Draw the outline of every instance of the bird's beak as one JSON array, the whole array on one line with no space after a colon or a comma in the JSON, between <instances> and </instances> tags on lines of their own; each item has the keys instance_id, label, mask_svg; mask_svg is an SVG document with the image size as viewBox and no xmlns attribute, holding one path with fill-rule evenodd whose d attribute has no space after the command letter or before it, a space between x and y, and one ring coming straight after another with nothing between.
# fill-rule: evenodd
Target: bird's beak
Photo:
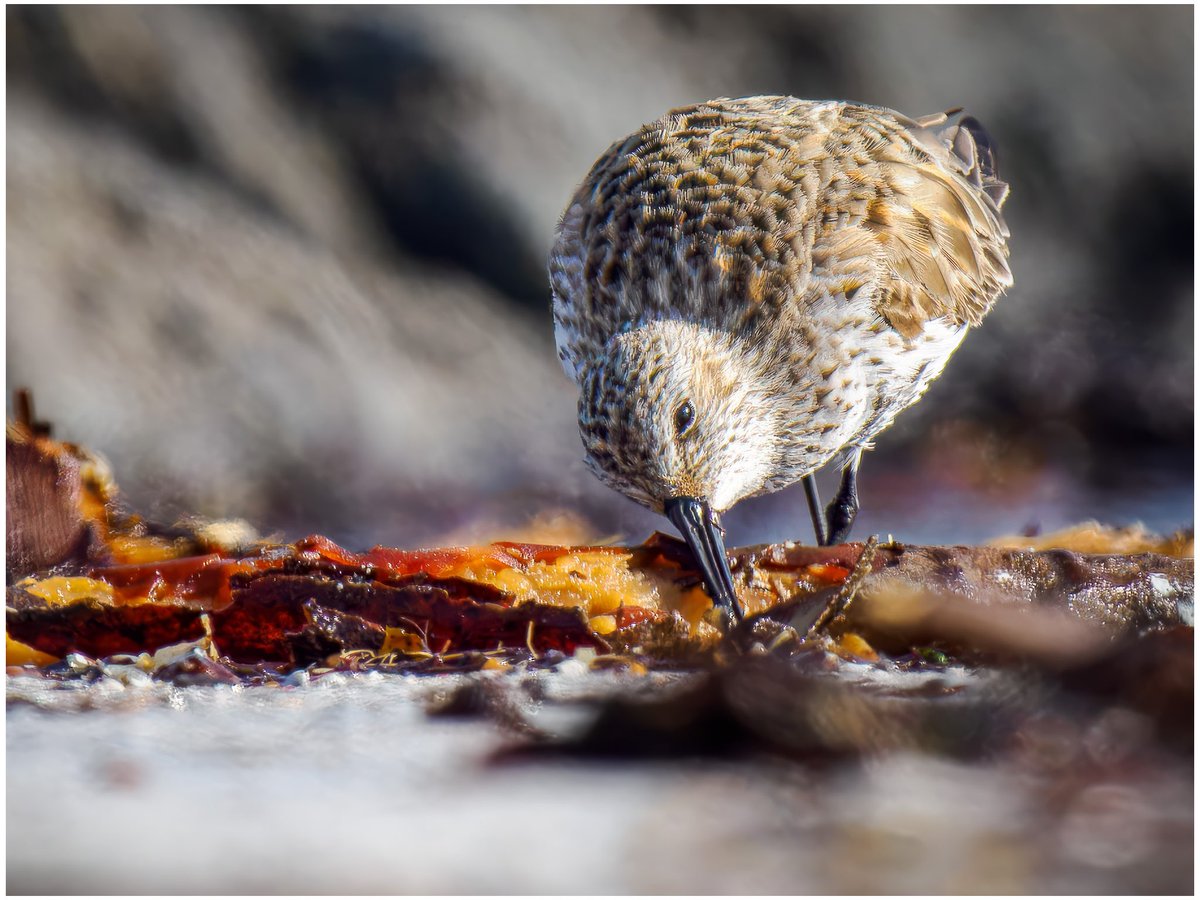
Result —
<instances>
[{"instance_id":1,"label":"bird's beak","mask_svg":"<svg viewBox=\"0 0 1200 900\"><path fill-rule=\"evenodd\" d=\"M664 502L664 512L679 530L695 558L702 573L706 588L713 601L730 609L736 619L741 619L741 610L738 604L718 518L711 510L708 504L691 497L675 497Z\"/></svg>"}]
</instances>

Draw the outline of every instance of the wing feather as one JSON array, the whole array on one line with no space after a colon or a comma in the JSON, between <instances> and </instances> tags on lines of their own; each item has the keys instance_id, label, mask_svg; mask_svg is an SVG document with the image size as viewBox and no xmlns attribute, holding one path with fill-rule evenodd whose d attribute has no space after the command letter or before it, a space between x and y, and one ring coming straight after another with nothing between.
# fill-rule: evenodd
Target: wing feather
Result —
<instances>
[{"instance_id":1,"label":"wing feather","mask_svg":"<svg viewBox=\"0 0 1200 900\"><path fill-rule=\"evenodd\" d=\"M999 210L1009 190L997 175L994 145L976 119L944 113L914 121L878 115L873 119L855 110L862 118L857 127L864 134L851 152L865 147L869 157L857 186L870 194L868 215L854 227L829 229L817 237L813 252L814 267L830 262L829 274L839 275L866 265L876 277L875 301L879 314L905 337L914 337L932 318L945 318L957 324L977 325L1003 291L1012 284L1007 245L1008 229ZM865 243L861 235L849 233L862 228L874 239ZM854 125L846 132L852 142L857 133ZM846 200L831 192L833 205Z\"/></svg>"}]
</instances>

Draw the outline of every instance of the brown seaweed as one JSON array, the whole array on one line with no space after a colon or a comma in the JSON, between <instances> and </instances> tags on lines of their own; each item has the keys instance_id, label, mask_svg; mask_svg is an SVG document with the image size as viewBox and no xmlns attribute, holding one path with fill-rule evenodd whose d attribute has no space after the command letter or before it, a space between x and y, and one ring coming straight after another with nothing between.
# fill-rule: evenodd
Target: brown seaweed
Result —
<instances>
[{"instance_id":1,"label":"brown seaweed","mask_svg":"<svg viewBox=\"0 0 1200 900\"><path fill-rule=\"evenodd\" d=\"M159 529L120 509L107 470L83 449L51 439L30 413L8 429L9 471L8 636L58 659L73 651L95 657L144 652L209 636L217 653L235 666L267 665L281 671L354 659L422 661L488 654L554 659L586 649L648 666L692 667L749 653L801 657L816 648L856 658L903 657L922 647L972 662L1025 662L1065 672L1098 664L1114 643L1148 631L1188 627L1193 603L1194 560L1160 553L1083 553L1063 548L924 547L874 541L819 548L790 543L736 549L730 563L748 621L723 642L728 626L704 595L689 552L679 540L659 533L636 547L568 547L514 542L413 550L379 547L357 553L316 534L291 544L226 545L186 529ZM1140 534L1136 547L1184 548L1191 539L1156 544ZM1090 528L1086 546L1096 549L1098 534ZM613 593L636 585L638 595Z\"/></svg>"}]
</instances>

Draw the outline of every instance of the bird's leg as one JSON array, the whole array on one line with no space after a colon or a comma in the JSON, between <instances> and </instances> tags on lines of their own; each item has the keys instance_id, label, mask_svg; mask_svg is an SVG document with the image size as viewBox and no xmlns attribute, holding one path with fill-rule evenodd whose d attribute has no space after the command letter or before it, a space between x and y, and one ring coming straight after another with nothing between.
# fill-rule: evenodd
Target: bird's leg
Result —
<instances>
[{"instance_id":1,"label":"bird's leg","mask_svg":"<svg viewBox=\"0 0 1200 900\"><path fill-rule=\"evenodd\" d=\"M828 546L828 527L824 511L822 509L817 485L814 472L802 477L802 479L818 546Z\"/></svg>"},{"instance_id":2,"label":"bird's leg","mask_svg":"<svg viewBox=\"0 0 1200 900\"><path fill-rule=\"evenodd\" d=\"M825 511L825 518L827 545L835 545L843 543L849 535L859 507L857 491L857 474L863 450L859 449L853 454L843 470L838 492Z\"/></svg>"}]
</instances>

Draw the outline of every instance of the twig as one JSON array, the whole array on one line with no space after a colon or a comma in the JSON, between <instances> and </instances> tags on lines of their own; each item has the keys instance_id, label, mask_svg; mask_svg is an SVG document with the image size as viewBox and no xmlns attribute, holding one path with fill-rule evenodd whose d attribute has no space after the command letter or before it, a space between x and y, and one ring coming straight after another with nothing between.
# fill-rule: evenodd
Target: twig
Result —
<instances>
[{"instance_id":1,"label":"twig","mask_svg":"<svg viewBox=\"0 0 1200 900\"><path fill-rule=\"evenodd\" d=\"M836 622L843 621L848 610L864 580L871 572L874 559L879 546L878 535L872 535L866 542L856 563L838 591L830 600L805 634L805 640L815 637Z\"/></svg>"}]
</instances>

